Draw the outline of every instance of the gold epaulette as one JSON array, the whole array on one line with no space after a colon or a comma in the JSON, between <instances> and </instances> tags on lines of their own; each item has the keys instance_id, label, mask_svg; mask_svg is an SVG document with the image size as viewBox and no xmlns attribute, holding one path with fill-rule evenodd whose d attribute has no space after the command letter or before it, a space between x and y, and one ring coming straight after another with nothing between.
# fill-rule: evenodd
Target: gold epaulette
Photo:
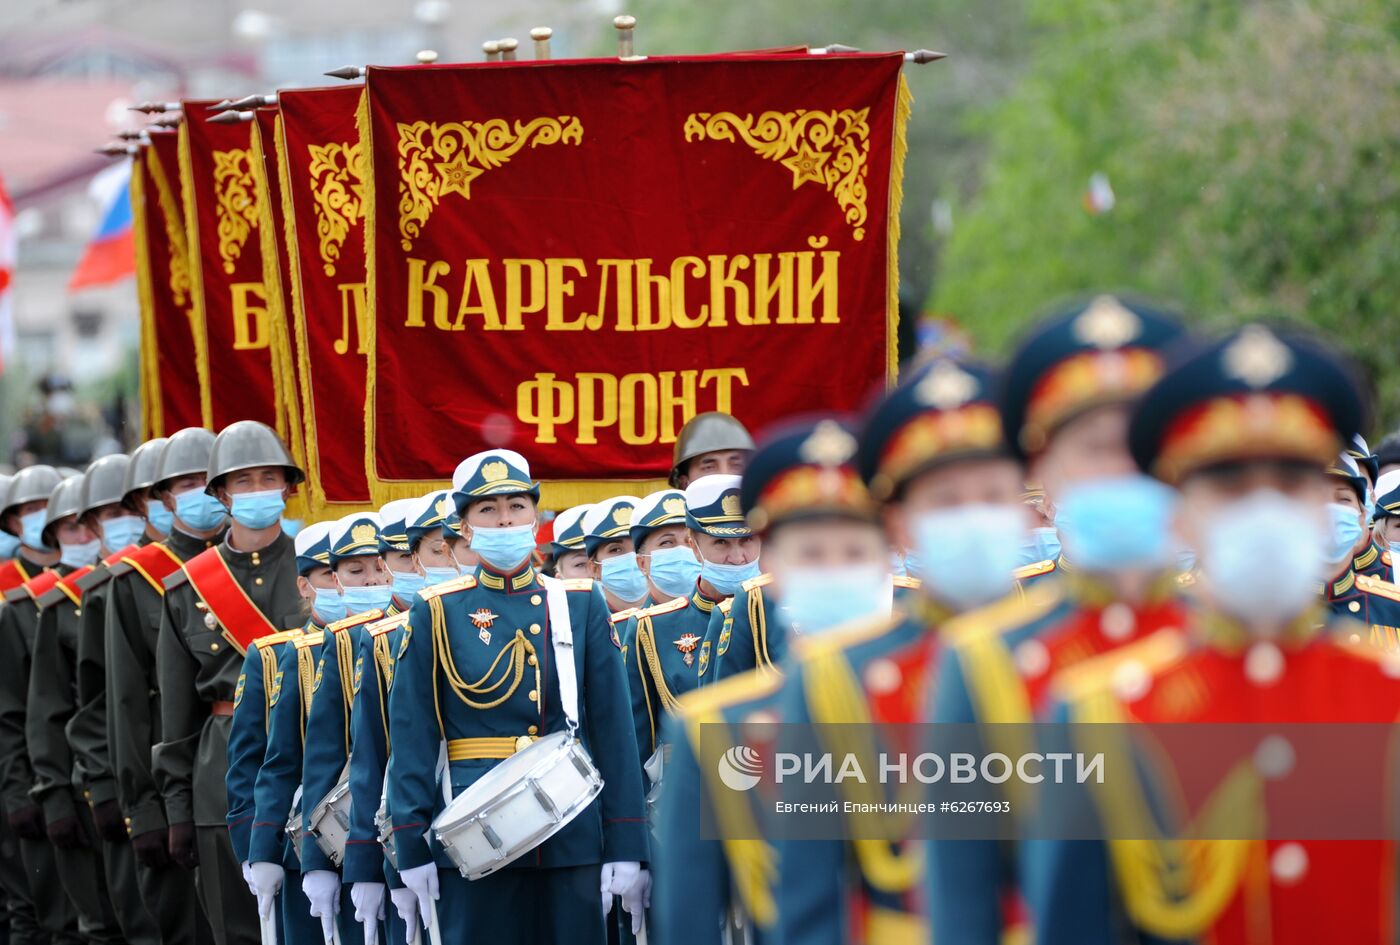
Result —
<instances>
[{"instance_id":1,"label":"gold epaulette","mask_svg":"<svg viewBox=\"0 0 1400 945\"><path fill-rule=\"evenodd\" d=\"M729 615L733 605L734 598L730 597L724 599L717 605L723 614L727 616Z\"/></svg>"},{"instance_id":2,"label":"gold epaulette","mask_svg":"<svg viewBox=\"0 0 1400 945\"><path fill-rule=\"evenodd\" d=\"M1178 587L1187 588L1193 587L1196 583L1196 575L1194 571L1185 571L1178 574L1176 578L1176 583Z\"/></svg>"},{"instance_id":3,"label":"gold epaulette","mask_svg":"<svg viewBox=\"0 0 1400 945\"><path fill-rule=\"evenodd\" d=\"M968 639L985 635L999 635L1042 616L1062 601L1063 593L1058 581L1032 586L1019 594L1010 594L995 603L959 615L949 620L940 630L942 637L953 647L963 646Z\"/></svg>"},{"instance_id":4,"label":"gold epaulette","mask_svg":"<svg viewBox=\"0 0 1400 945\"><path fill-rule=\"evenodd\" d=\"M747 580L741 583L741 588L746 591L749 591L769 585L772 581L772 575L769 573L763 573L755 577Z\"/></svg>"},{"instance_id":5,"label":"gold epaulette","mask_svg":"<svg viewBox=\"0 0 1400 945\"><path fill-rule=\"evenodd\" d=\"M917 577L906 575L893 575L893 586L897 588L910 589L919 589L922 584L921 580Z\"/></svg>"},{"instance_id":6,"label":"gold epaulette","mask_svg":"<svg viewBox=\"0 0 1400 945\"><path fill-rule=\"evenodd\" d=\"M1365 593L1386 598L1400 603L1400 586L1376 577L1358 574L1356 578L1356 586Z\"/></svg>"},{"instance_id":7,"label":"gold epaulette","mask_svg":"<svg viewBox=\"0 0 1400 945\"><path fill-rule=\"evenodd\" d=\"M326 628L327 632L334 634L344 630L382 619L385 615L384 611L376 608L332 622Z\"/></svg>"},{"instance_id":8,"label":"gold epaulette","mask_svg":"<svg viewBox=\"0 0 1400 945\"><path fill-rule=\"evenodd\" d=\"M1392 563L1392 556L1390 550L1381 551L1381 563L1389 567Z\"/></svg>"},{"instance_id":9,"label":"gold epaulette","mask_svg":"<svg viewBox=\"0 0 1400 945\"><path fill-rule=\"evenodd\" d=\"M1013 570L1013 578L1017 580L1023 580L1053 571L1057 565L1055 559L1047 559L1026 565Z\"/></svg>"},{"instance_id":10,"label":"gold epaulette","mask_svg":"<svg viewBox=\"0 0 1400 945\"><path fill-rule=\"evenodd\" d=\"M425 600L431 600L448 594L475 587L477 583L475 575L468 574L423 588L418 591L419 596Z\"/></svg>"},{"instance_id":11,"label":"gold epaulette","mask_svg":"<svg viewBox=\"0 0 1400 945\"><path fill-rule=\"evenodd\" d=\"M681 597L643 609L638 612L637 617L653 617L682 609L690 603L688 598Z\"/></svg>"},{"instance_id":12,"label":"gold epaulette","mask_svg":"<svg viewBox=\"0 0 1400 945\"><path fill-rule=\"evenodd\" d=\"M593 590L594 582L592 578L574 578L572 579L562 579L561 583L566 591L577 591L590 592Z\"/></svg>"},{"instance_id":13,"label":"gold epaulette","mask_svg":"<svg viewBox=\"0 0 1400 945\"><path fill-rule=\"evenodd\" d=\"M393 616L378 621L366 629L371 636L379 636L408 623L410 614L407 610Z\"/></svg>"},{"instance_id":14,"label":"gold epaulette","mask_svg":"<svg viewBox=\"0 0 1400 945\"><path fill-rule=\"evenodd\" d=\"M256 648L262 648L276 645L293 640L303 632L299 629L290 629L261 637L254 640L252 645Z\"/></svg>"},{"instance_id":15,"label":"gold epaulette","mask_svg":"<svg viewBox=\"0 0 1400 945\"><path fill-rule=\"evenodd\" d=\"M1146 637L1063 669L1057 675L1052 685L1057 697L1071 703L1080 702L1090 695L1111 687L1114 675L1125 664L1135 663L1153 677L1188 653L1186 638L1177 630L1161 630Z\"/></svg>"},{"instance_id":16,"label":"gold epaulette","mask_svg":"<svg viewBox=\"0 0 1400 945\"><path fill-rule=\"evenodd\" d=\"M783 684L783 677L774 673L751 670L687 692L679 698L680 711L687 717L691 718L766 696L776 691Z\"/></svg>"},{"instance_id":17,"label":"gold epaulette","mask_svg":"<svg viewBox=\"0 0 1400 945\"><path fill-rule=\"evenodd\" d=\"M303 633L293 641L297 649L306 649L313 646L321 645L324 641L325 635L324 631L316 631L309 633Z\"/></svg>"},{"instance_id":18,"label":"gold epaulette","mask_svg":"<svg viewBox=\"0 0 1400 945\"><path fill-rule=\"evenodd\" d=\"M632 607L613 613L609 618L611 623L616 624L625 621L640 612L642 608L636 607Z\"/></svg>"}]
</instances>

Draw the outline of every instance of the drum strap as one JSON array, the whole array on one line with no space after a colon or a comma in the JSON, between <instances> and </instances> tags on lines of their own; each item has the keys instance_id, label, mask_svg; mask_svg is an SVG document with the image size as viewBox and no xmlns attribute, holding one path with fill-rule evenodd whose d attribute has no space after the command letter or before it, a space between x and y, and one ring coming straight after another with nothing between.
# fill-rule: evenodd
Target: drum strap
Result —
<instances>
[{"instance_id":1,"label":"drum strap","mask_svg":"<svg viewBox=\"0 0 1400 945\"><path fill-rule=\"evenodd\" d=\"M546 603L551 635L551 639L559 685L562 709L571 729L578 726L578 686L573 651L573 638L566 589L559 580L541 575L540 580L546 591Z\"/></svg>"}]
</instances>

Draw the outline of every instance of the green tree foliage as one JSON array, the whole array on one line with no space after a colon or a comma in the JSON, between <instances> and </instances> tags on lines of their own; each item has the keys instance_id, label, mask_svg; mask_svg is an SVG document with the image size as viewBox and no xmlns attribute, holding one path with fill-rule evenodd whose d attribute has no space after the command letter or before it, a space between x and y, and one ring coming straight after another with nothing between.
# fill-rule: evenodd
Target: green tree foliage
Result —
<instances>
[{"instance_id":1,"label":"green tree foliage","mask_svg":"<svg viewBox=\"0 0 1400 945\"><path fill-rule=\"evenodd\" d=\"M1032 6L1031 53L1016 88L972 120L969 130L986 136L989 151L976 194L959 214L931 293L935 307L968 327L984 348L1001 349L1051 299L1106 288L1131 289L1175 302L1206 326L1221 327L1252 317L1271 316L1307 324L1360 359L1376 380L1385 424L1400 420L1400 370L1393 333L1400 325L1400 7L1378 0L1121 3L1108 0L1040 0ZM1111 212L1092 216L1082 204L1091 173L1107 173L1118 198Z\"/></svg>"}]
</instances>

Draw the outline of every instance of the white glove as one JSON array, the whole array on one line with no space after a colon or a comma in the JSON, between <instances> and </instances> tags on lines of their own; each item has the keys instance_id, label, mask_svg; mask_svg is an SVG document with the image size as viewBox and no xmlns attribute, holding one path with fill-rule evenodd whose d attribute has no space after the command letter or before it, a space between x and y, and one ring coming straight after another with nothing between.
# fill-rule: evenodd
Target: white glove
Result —
<instances>
[{"instance_id":1,"label":"white glove","mask_svg":"<svg viewBox=\"0 0 1400 945\"><path fill-rule=\"evenodd\" d=\"M242 875L251 893L256 897L256 891L254 887L252 876L251 865L248 861L241 862Z\"/></svg>"},{"instance_id":2,"label":"white glove","mask_svg":"<svg viewBox=\"0 0 1400 945\"><path fill-rule=\"evenodd\" d=\"M250 864L248 881L258 902L260 916L265 919L272 915L276 896L283 884L285 877L285 871L281 865L267 862L255 862Z\"/></svg>"},{"instance_id":3,"label":"white glove","mask_svg":"<svg viewBox=\"0 0 1400 945\"><path fill-rule=\"evenodd\" d=\"M641 870L640 863L633 861L603 863L600 873L600 889L604 916L608 915L612 908L614 895L621 895L635 883Z\"/></svg>"},{"instance_id":4,"label":"white glove","mask_svg":"<svg viewBox=\"0 0 1400 945\"><path fill-rule=\"evenodd\" d=\"M622 901L622 908L631 918L632 931L635 936L640 932L645 920L646 909L649 909L652 879L648 870L640 869L637 878L627 890L620 893ZM615 872L614 881L618 876Z\"/></svg>"},{"instance_id":5,"label":"white glove","mask_svg":"<svg viewBox=\"0 0 1400 945\"><path fill-rule=\"evenodd\" d=\"M433 904L439 896L438 871L436 864L431 862L421 866L400 871L400 876L406 887L412 891L417 901L418 912L420 920L426 929L433 913Z\"/></svg>"},{"instance_id":6,"label":"white glove","mask_svg":"<svg viewBox=\"0 0 1400 945\"><path fill-rule=\"evenodd\" d=\"M418 914L418 900L416 894L410 888L402 887L389 890L389 896L399 916L406 926L405 943L411 945L417 941L419 923Z\"/></svg>"},{"instance_id":7,"label":"white glove","mask_svg":"<svg viewBox=\"0 0 1400 945\"><path fill-rule=\"evenodd\" d=\"M328 943L333 941L335 916L339 908L340 878L336 872L329 870L313 870L303 874L302 889L310 903L310 915L321 920L324 941Z\"/></svg>"},{"instance_id":8,"label":"white glove","mask_svg":"<svg viewBox=\"0 0 1400 945\"><path fill-rule=\"evenodd\" d=\"M378 922L384 918L385 884L370 882L357 882L352 885L351 898L355 908L355 917L364 927L365 945L373 945L377 942Z\"/></svg>"}]
</instances>

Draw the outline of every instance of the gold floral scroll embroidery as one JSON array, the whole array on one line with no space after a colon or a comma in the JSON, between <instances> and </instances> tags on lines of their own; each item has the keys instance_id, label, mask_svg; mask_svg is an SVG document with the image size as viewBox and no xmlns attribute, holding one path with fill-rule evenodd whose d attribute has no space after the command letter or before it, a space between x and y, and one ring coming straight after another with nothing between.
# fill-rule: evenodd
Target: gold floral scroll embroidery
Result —
<instances>
[{"instance_id":1,"label":"gold floral scroll embroidery","mask_svg":"<svg viewBox=\"0 0 1400 945\"><path fill-rule=\"evenodd\" d=\"M258 223L258 212L255 187L253 179L250 151L245 148L213 152L217 203L216 207L218 247L225 273L232 273L252 230Z\"/></svg>"},{"instance_id":2,"label":"gold floral scroll embroidery","mask_svg":"<svg viewBox=\"0 0 1400 945\"><path fill-rule=\"evenodd\" d=\"M492 120L437 123L423 121L398 124L399 169L402 177L400 188L399 225L403 248L408 250L442 197L455 192L470 200L470 183L486 171L501 166L526 145L534 147L559 143L581 144L583 132L581 121L575 116L546 117L524 121Z\"/></svg>"},{"instance_id":3,"label":"gold floral scroll embroidery","mask_svg":"<svg viewBox=\"0 0 1400 945\"><path fill-rule=\"evenodd\" d=\"M310 161L309 172L311 177L320 253L326 275L333 277L342 246L352 228L360 224L363 218L364 166L360 142L309 145Z\"/></svg>"},{"instance_id":4,"label":"gold floral scroll embroidery","mask_svg":"<svg viewBox=\"0 0 1400 945\"><path fill-rule=\"evenodd\" d=\"M818 111L800 109L790 112L766 111L755 117L751 114L740 116L730 112L690 114L684 125L685 140L743 141L763 158L780 163L793 173L793 190L810 181L834 194L848 224L854 227L854 239L864 239L867 216L867 178L870 140L869 108L856 110Z\"/></svg>"}]
</instances>

